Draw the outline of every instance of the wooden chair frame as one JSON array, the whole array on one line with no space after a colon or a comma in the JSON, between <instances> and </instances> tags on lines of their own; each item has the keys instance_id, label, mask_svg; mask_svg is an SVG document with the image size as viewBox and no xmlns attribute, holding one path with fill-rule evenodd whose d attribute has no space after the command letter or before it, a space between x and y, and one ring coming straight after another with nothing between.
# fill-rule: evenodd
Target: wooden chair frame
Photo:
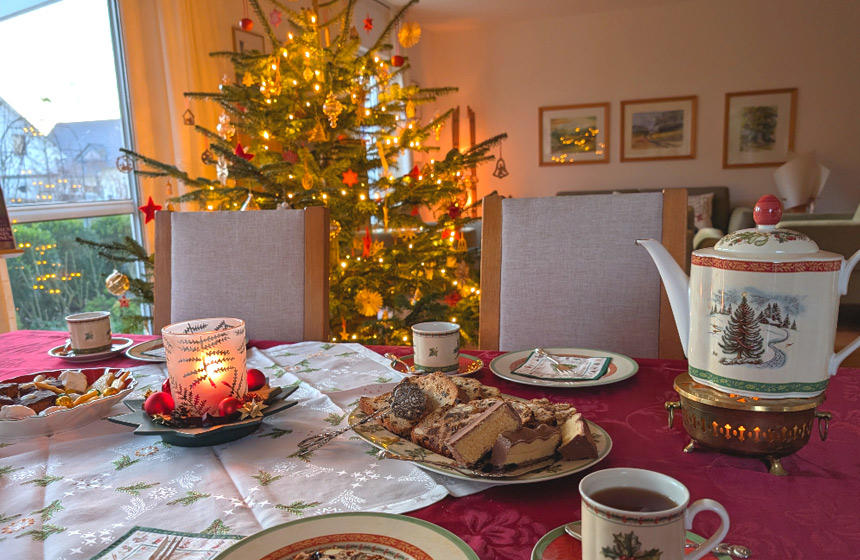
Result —
<instances>
[{"instance_id":1,"label":"wooden chair frame","mask_svg":"<svg viewBox=\"0 0 860 560\"><path fill-rule=\"evenodd\" d=\"M304 265L304 313L303 340L329 340L329 208L320 206L304 208L304 228L305 242ZM159 334L162 328L171 323L172 243L172 220L170 211L158 211L155 216L154 304L153 309L153 334Z\"/></svg>"},{"instance_id":2,"label":"wooden chair frame","mask_svg":"<svg viewBox=\"0 0 860 560\"><path fill-rule=\"evenodd\" d=\"M479 317L479 347L484 350L499 350L500 330L502 231L502 198L496 193L483 198L482 238L481 243L481 295ZM687 189L663 189L662 232L662 243L683 269L686 256L687 208ZM685 359L666 291L661 282L661 293L659 313L658 357L664 359Z\"/></svg>"}]
</instances>

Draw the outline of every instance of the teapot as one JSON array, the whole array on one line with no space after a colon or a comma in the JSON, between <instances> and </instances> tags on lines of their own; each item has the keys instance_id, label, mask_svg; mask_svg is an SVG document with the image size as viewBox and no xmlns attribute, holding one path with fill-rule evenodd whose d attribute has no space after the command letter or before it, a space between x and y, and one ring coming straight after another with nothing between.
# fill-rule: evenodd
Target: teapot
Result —
<instances>
[{"instance_id":1,"label":"teapot","mask_svg":"<svg viewBox=\"0 0 860 560\"><path fill-rule=\"evenodd\" d=\"M838 353L833 352L840 295L846 294L850 274L860 259L860 249L847 260L841 255L820 250L816 243L802 233L775 227L782 215L782 206L776 197L767 194L757 202L754 211L755 228L736 231L720 239L713 248L699 249L692 253L689 278L662 245L653 239L635 241L647 250L657 266L667 292L684 351L689 363L689 375L698 382L724 392L759 398L805 398L821 394L840 363L860 345L859 336Z\"/></svg>"}]
</instances>

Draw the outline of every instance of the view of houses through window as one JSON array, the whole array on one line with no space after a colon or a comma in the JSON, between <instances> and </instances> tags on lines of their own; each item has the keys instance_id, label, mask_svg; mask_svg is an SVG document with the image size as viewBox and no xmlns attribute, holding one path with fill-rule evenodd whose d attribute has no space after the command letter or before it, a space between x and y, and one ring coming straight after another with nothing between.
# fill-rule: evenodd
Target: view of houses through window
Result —
<instances>
[{"instance_id":1,"label":"view of houses through window","mask_svg":"<svg viewBox=\"0 0 860 560\"><path fill-rule=\"evenodd\" d=\"M117 74L115 40L112 30L111 3L104 0L61 0L53 2L18 0L0 8L0 49L15 56L0 56L0 183L12 220L17 245L26 253L7 261L16 308L19 328L65 329L65 314L89 310L112 310L115 332L127 331L121 319L136 311L105 291L104 280L114 267L75 239L79 237L104 242L137 235L133 177L117 170L118 149L126 144L127 132L123 125L125 111Z\"/></svg>"}]
</instances>

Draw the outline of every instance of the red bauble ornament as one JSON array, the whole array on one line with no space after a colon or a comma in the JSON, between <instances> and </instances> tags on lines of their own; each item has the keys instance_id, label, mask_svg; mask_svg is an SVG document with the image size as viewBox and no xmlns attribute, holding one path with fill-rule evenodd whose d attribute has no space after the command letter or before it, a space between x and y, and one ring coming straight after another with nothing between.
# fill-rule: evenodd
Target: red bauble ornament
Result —
<instances>
[{"instance_id":1,"label":"red bauble ornament","mask_svg":"<svg viewBox=\"0 0 860 560\"><path fill-rule=\"evenodd\" d=\"M169 379L165 379L165 380L162 385L161 390L162 392L167 393L167 394L172 396L171 388Z\"/></svg>"},{"instance_id":2,"label":"red bauble ornament","mask_svg":"<svg viewBox=\"0 0 860 560\"><path fill-rule=\"evenodd\" d=\"M234 397L226 397L220 402L218 406L219 416L225 417L231 415L244 405L243 404L242 401Z\"/></svg>"},{"instance_id":3,"label":"red bauble ornament","mask_svg":"<svg viewBox=\"0 0 860 560\"><path fill-rule=\"evenodd\" d=\"M247 369L247 387L249 391L256 391L262 388L267 384L267 380L264 374L260 370L253 368L249 368L251 369Z\"/></svg>"},{"instance_id":4,"label":"red bauble ornament","mask_svg":"<svg viewBox=\"0 0 860 560\"><path fill-rule=\"evenodd\" d=\"M404 57L400 55L394 55L391 59L391 65L395 67L399 67L404 65L405 61Z\"/></svg>"},{"instance_id":5,"label":"red bauble ornament","mask_svg":"<svg viewBox=\"0 0 860 560\"><path fill-rule=\"evenodd\" d=\"M454 291L445 296L442 300L450 307L454 307L462 298L458 291Z\"/></svg>"},{"instance_id":6,"label":"red bauble ornament","mask_svg":"<svg viewBox=\"0 0 860 560\"><path fill-rule=\"evenodd\" d=\"M453 219L459 218L462 213L462 209L456 204L451 204L448 209L448 215Z\"/></svg>"},{"instance_id":7,"label":"red bauble ornament","mask_svg":"<svg viewBox=\"0 0 860 560\"><path fill-rule=\"evenodd\" d=\"M158 414L169 414L174 410L175 406L174 400L170 394L165 392L153 392L145 401L143 408L146 413L151 416Z\"/></svg>"},{"instance_id":8,"label":"red bauble ornament","mask_svg":"<svg viewBox=\"0 0 860 560\"><path fill-rule=\"evenodd\" d=\"M245 31L252 31L254 24L250 18L245 17L240 20L238 24L241 29Z\"/></svg>"}]
</instances>

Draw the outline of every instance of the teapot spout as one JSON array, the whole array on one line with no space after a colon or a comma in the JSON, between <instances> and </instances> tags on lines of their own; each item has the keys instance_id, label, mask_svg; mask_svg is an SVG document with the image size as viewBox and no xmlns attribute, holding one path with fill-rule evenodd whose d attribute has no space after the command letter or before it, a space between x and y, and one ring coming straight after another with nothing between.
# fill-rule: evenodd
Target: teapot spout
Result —
<instances>
[{"instance_id":1,"label":"teapot spout","mask_svg":"<svg viewBox=\"0 0 860 560\"><path fill-rule=\"evenodd\" d=\"M690 327L689 278L668 251L656 239L640 239L635 242L646 249L657 267L667 293L684 353L688 357L688 347Z\"/></svg>"}]
</instances>

